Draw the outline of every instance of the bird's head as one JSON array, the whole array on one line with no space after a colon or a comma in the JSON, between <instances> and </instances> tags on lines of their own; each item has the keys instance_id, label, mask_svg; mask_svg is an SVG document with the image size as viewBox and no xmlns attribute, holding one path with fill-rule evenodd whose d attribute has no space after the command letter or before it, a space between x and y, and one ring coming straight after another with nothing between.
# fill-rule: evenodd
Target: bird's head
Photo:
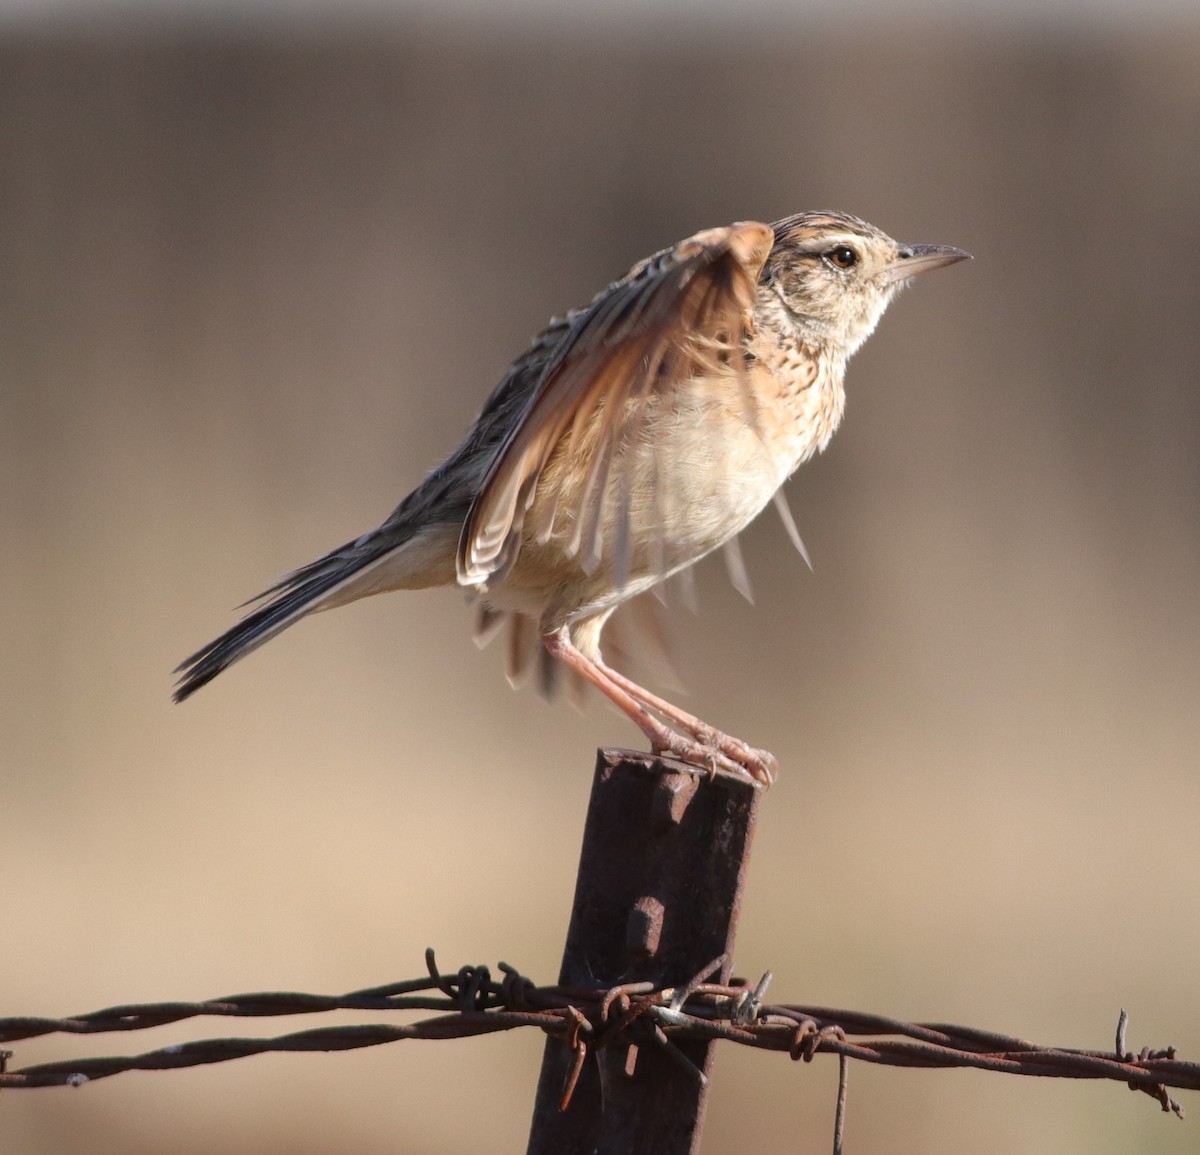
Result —
<instances>
[{"instance_id":1,"label":"bird's head","mask_svg":"<svg viewBox=\"0 0 1200 1155\"><path fill-rule=\"evenodd\" d=\"M861 219L838 212L805 212L774 223L774 243L760 276L760 300L767 307L781 312L798 342L823 348L836 355L848 358L871 334L893 296L914 275L971 257L969 253L950 246L901 244Z\"/></svg>"}]
</instances>

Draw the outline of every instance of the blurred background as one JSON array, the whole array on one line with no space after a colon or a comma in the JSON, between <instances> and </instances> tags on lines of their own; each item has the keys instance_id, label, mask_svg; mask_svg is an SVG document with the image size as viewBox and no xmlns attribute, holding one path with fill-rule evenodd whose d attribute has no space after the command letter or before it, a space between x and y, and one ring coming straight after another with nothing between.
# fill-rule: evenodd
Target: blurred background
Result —
<instances>
[{"instance_id":1,"label":"blurred background","mask_svg":"<svg viewBox=\"0 0 1200 1155\"><path fill-rule=\"evenodd\" d=\"M1133 1047L1173 1044L1200 1059L1200 390L1200 17L1192 5L1021 5L642 7L224 4L0 6L0 807L8 882L0 891L0 1014L70 1014L120 1002L284 988L335 993L421 974L427 944L447 969L505 959L542 983L556 978L596 745L636 745L633 727L596 703L583 715L505 686L500 652L476 652L461 597L449 590L373 599L302 623L179 708L169 702L172 666L235 620L231 608L286 570L375 525L455 444L506 364L551 314L578 303L641 256L706 226L821 207L855 211L905 241L959 244L978 259L918 282L851 366L845 427L788 487L816 572L798 560L772 514L744 535L756 606L732 593L718 559L700 567L701 612L674 611L690 708L779 756L783 776L764 802L739 938L738 973L775 972L772 997L987 1027L1055 1045L1109 1048L1123 1006ZM0 1145L6 1153L523 1151L543 1039L531 1033L329 1056L283 1056L4 1097ZM847 1149L907 1153L1195 1152L1200 1102L1182 1124L1119 1086L853 1068ZM837 1067L726 1049L719 1053L704 1150L824 1150L831 1130ZM214 1022L129 1036L18 1044L14 1065L224 1033ZM263 1035L307 1022L241 1024Z\"/></svg>"}]
</instances>

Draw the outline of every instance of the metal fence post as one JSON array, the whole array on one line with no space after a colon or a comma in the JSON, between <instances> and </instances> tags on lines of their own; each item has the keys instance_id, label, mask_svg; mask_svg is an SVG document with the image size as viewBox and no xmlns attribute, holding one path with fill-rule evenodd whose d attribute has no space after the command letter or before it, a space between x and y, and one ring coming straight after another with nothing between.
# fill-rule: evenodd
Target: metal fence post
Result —
<instances>
[{"instance_id":1,"label":"metal fence post","mask_svg":"<svg viewBox=\"0 0 1200 1155\"><path fill-rule=\"evenodd\" d=\"M636 752L600 750L585 827L572 915L558 984L564 987L593 989L646 981L658 988L684 985L719 955L727 960L709 981L729 981L733 944L760 791L725 775L709 779L705 772ZM588 1055L566 1111L558 1109L574 1056L563 1040L547 1039L528 1148L529 1155L688 1155L698 1151L707 1091L706 1076L712 1060L714 1043L682 1042L675 1054L655 1045L600 1047Z\"/></svg>"}]
</instances>

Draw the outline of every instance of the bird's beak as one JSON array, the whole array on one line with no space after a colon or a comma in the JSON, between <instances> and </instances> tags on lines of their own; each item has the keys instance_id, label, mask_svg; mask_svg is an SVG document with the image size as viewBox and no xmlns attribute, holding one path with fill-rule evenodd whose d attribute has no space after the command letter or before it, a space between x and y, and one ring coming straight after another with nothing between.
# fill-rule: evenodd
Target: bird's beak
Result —
<instances>
[{"instance_id":1,"label":"bird's beak","mask_svg":"<svg viewBox=\"0 0 1200 1155\"><path fill-rule=\"evenodd\" d=\"M927 245L902 245L897 258L884 269L883 278L885 285L906 279L912 276L963 260L972 259L971 254L961 249L951 246Z\"/></svg>"}]
</instances>

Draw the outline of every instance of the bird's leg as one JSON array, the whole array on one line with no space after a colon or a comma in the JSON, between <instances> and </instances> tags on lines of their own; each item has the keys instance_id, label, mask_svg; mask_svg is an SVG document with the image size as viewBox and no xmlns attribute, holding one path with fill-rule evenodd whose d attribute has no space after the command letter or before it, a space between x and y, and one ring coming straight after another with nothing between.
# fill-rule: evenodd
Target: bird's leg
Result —
<instances>
[{"instance_id":1,"label":"bird's leg","mask_svg":"<svg viewBox=\"0 0 1200 1155\"><path fill-rule=\"evenodd\" d=\"M692 719L696 729L680 724L685 734L671 728L655 715L661 701L609 668L585 655L571 640L566 625L542 637L543 644L550 654L578 673L634 721L647 737L654 752L670 754L688 762L710 768L715 767L747 776L764 785L770 785L774 772L762 754ZM663 714L682 714L664 702L668 709ZM707 735L712 735L718 741L707 741ZM737 756L728 753L726 747L736 752ZM772 765L775 760L766 754Z\"/></svg>"},{"instance_id":2,"label":"bird's leg","mask_svg":"<svg viewBox=\"0 0 1200 1155\"><path fill-rule=\"evenodd\" d=\"M770 786L779 770L778 760L769 751L753 748L743 741L727 734L642 687L599 659L597 664L607 677L645 707L659 713L670 723L709 747L714 748L747 770L757 779Z\"/></svg>"},{"instance_id":3,"label":"bird's leg","mask_svg":"<svg viewBox=\"0 0 1200 1155\"><path fill-rule=\"evenodd\" d=\"M608 672L578 649L569 637L568 627L564 625L542 637L543 645L552 656L576 672L603 694L636 723L650 741L655 752L669 752L683 756L684 751L678 747L677 739L681 738L623 688L615 683Z\"/></svg>"}]
</instances>

